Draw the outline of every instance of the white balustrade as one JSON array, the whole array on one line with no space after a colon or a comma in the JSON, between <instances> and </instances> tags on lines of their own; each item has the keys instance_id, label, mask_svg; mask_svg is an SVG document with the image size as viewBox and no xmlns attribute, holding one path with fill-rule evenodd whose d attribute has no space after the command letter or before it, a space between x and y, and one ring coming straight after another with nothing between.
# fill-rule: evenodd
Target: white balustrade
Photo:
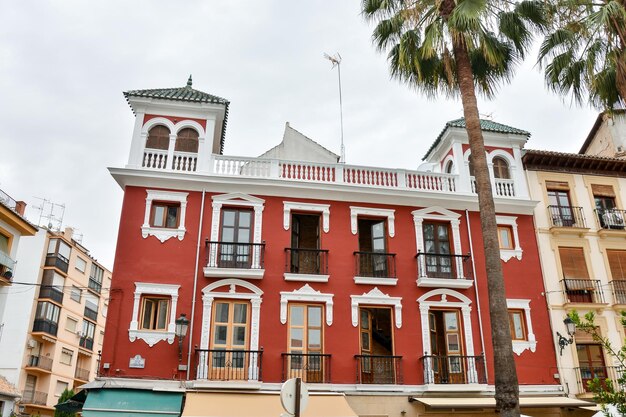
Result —
<instances>
[{"instance_id":1,"label":"white balustrade","mask_svg":"<svg viewBox=\"0 0 626 417\"><path fill-rule=\"evenodd\" d=\"M456 180L454 175L448 174L442 174L427 172L406 172L406 188L424 191L448 192L452 192L456 191Z\"/></svg>"},{"instance_id":2,"label":"white balustrade","mask_svg":"<svg viewBox=\"0 0 626 417\"><path fill-rule=\"evenodd\" d=\"M197 165L197 160L198 156L197 153L193 153L185 152L175 151L173 155L173 160L172 169L176 171L196 171Z\"/></svg>"},{"instance_id":3,"label":"white balustrade","mask_svg":"<svg viewBox=\"0 0 626 417\"><path fill-rule=\"evenodd\" d=\"M510 179L503 179L495 178L495 195L499 197L515 197L516 193L515 194L514 180Z\"/></svg>"},{"instance_id":4,"label":"white balustrade","mask_svg":"<svg viewBox=\"0 0 626 417\"><path fill-rule=\"evenodd\" d=\"M228 176L237 176L269 178L272 161L267 159L240 157L231 157L220 155L215 155L212 159L212 166L209 167L209 172L215 175Z\"/></svg>"},{"instance_id":5,"label":"white balustrade","mask_svg":"<svg viewBox=\"0 0 626 417\"><path fill-rule=\"evenodd\" d=\"M282 161L279 164L279 176L284 179L311 182L336 182L335 167L327 164L314 163L310 162Z\"/></svg>"},{"instance_id":6,"label":"white balustrade","mask_svg":"<svg viewBox=\"0 0 626 417\"><path fill-rule=\"evenodd\" d=\"M144 152L144 156L142 166L146 168L161 169L167 169L167 150L154 149L146 148Z\"/></svg>"},{"instance_id":7,"label":"white balustrade","mask_svg":"<svg viewBox=\"0 0 626 417\"><path fill-rule=\"evenodd\" d=\"M344 168L343 182L347 184L363 185L368 186L374 186L388 188L398 188L398 170L392 170L379 168L351 166L345 165Z\"/></svg>"}]
</instances>

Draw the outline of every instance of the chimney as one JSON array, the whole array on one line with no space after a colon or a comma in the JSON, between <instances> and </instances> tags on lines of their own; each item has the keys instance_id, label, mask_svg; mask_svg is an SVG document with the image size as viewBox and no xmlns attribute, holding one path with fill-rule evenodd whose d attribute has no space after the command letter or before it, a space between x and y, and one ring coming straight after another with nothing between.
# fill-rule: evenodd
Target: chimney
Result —
<instances>
[{"instance_id":1,"label":"chimney","mask_svg":"<svg viewBox=\"0 0 626 417\"><path fill-rule=\"evenodd\" d=\"M71 227L66 227L63 232L64 236L66 239L71 241L73 237L74 231L75 230Z\"/></svg>"},{"instance_id":2,"label":"chimney","mask_svg":"<svg viewBox=\"0 0 626 417\"><path fill-rule=\"evenodd\" d=\"M25 213L25 209L27 204L23 201L17 201L16 203L15 210L17 213L23 217Z\"/></svg>"}]
</instances>

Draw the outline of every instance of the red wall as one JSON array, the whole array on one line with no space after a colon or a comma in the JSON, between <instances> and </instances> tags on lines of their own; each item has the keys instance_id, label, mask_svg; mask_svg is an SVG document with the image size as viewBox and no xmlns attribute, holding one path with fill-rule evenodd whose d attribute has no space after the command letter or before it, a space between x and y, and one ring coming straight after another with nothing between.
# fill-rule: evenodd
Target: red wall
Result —
<instances>
[{"instance_id":1,"label":"red wall","mask_svg":"<svg viewBox=\"0 0 626 417\"><path fill-rule=\"evenodd\" d=\"M185 313L191 317L194 274L199 273L193 329L193 346L200 346L202 308L201 289L218 279L204 277L201 269L205 261L204 240L210 236L211 218L211 194L206 195L200 240L201 248L199 271L194 270L198 239L201 193L191 192L188 198L184 239L169 238L164 244L151 235L145 239L140 234L144 217L146 192L144 188L126 187L122 211L107 324L101 363L110 363L110 370L102 370L106 376L122 376L170 378L185 378L184 373L178 373L178 341L171 345L163 340L151 348L142 340L129 341L128 333L133 307L134 282L181 284L176 314ZM349 205L369 206L367 204L296 199L300 201L330 204L330 233L321 233L321 248L329 250L328 262L330 278L328 283L310 283L315 290L334 294L334 323L324 328L325 353L332 353L332 383L355 383L356 367L354 355L359 353L359 331L351 322L351 295L360 295L369 291L375 286L354 284L354 251L358 250L358 236L351 233ZM263 279L249 281L263 290L261 309L259 346L263 348L263 382L280 382L282 369L281 354L287 351L287 326L279 323L280 291L290 291L303 287L303 282L284 282L285 248L290 246L290 232L283 228L283 200L297 201L293 198L280 198L255 195L264 200L262 239L266 242L265 255L265 275ZM538 344L536 353L526 351L516 358L520 384L554 384L555 353L543 293L543 287L532 217L518 215L519 237L524 253L521 261L514 258L503 264L508 298L530 299L532 322ZM423 384L423 378L419 358L422 354L421 325L417 298L434 288L418 288L416 284L417 271L415 231L411 211L422 207L411 207L376 205L377 208L395 209L395 236L387 239L388 251L396 254L397 286L378 286L382 292L402 299L402 327L393 329L395 355L402 355L403 383L408 384ZM487 359L492 357L488 311L487 291L479 217L479 213L471 212L470 217L477 274L475 281L480 295ZM474 287L460 292L472 300L471 311L475 355L482 352ZM465 212L458 212L462 215L460 228L463 254L470 252ZM138 354L146 359L144 369L129 369L129 359ZM493 362L488 360L489 382L493 383ZM186 360L188 339L184 343L184 364ZM191 373L192 379L195 371L192 359Z\"/></svg>"}]
</instances>

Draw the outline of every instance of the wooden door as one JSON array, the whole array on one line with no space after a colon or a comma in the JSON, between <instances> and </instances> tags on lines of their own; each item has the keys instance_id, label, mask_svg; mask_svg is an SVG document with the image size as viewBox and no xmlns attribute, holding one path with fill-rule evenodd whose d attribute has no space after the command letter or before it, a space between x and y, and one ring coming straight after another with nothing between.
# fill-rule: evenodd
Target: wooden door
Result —
<instances>
[{"instance_id":1,"label":"wooden door","mask_svg":"<svg viewBox=\"0 0 626 417\"><path fill-rule=\"evenodd\" d=\"M250 307L248 302L219 300L214 303L212 333L209 362L209 379L218 380L243 380L248 379L248 368L250 360L249 343L249 333Z\"/></svg>"},{"instance_id":2,"label":"wooden door","mask_svg":"<svg viewBox=\"0 0 626 417\"><path fill-rule=\"evenodd\" d=\"M455 267L451 254L450 234L449 229L449 223L435 222L424 222L423 227L424 246L427 276L435 278L456 278Z\"/></svg>"}]
</instances>

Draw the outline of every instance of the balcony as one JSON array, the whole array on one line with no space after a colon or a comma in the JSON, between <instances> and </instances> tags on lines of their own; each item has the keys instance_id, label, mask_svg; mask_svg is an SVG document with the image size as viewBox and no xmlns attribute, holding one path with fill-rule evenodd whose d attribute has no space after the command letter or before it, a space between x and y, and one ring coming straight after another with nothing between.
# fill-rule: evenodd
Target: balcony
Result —
<instances>
[{"instance_id":1,"label":"balcony","mask_svg":"<svg viewBox=\"0 0 626 417\"><path fill-rule=\"evenodd\" d=\"M41 286L39 293L39 299L49 299L57 303L62 304L63 300L63 292L57 288L52 286Z\"/></svg>"},{"instance_id":2,"label":"balcony","mask_svg":"<svg viewBox=\"0 0 626 417\"><path fill-rule=\"evenodd\" d=\"M559 206L551 205L547 207L550 220L551 227L558 228L568 228L583 229L587 228L582 207L570 206Z\"/></svg>"},{"instance_id":3,"label":"balcony","mask_svg":"<svg viewBox=\"0 0 626 417\"><path fill-rule=\"evenodd\" d=\"M6 253L0 250L0 285L5 284L10 284L13 276L13 271L15 267L15 261Z\"/></svg>"},{"instance_id":4,"label":"balcony","mask_svg":"<svg viewBox=\"0 0 626 417\"><path fill-rule=\"evenodd\" d=\"M45 373L50 373L52 369L53 362L51 358L38 355L30 355L26 367L31 371L41 371Z\"/></svg>"},{"instance_id":5,"label":"balcony","mask_svg":"<svg viewBox=\"0 0 626 417\"><path fill-rule=\"evenodd\" d=\"M93 345L94 341L93 338L82 336L84 337L80 337L79 344L79 346L88 350L93 350Z\"/></svg>"},{"instance_id":6,"label":"balcony","mask_svg":"<svg viewBox=\"0 0 626 417\"><path fill-rule=\"evenodd\" d=\"M614 304L626 305L626 280L614 280L609 283L612 291L614 300Z\"/></svg>"},{"instance_id":7,"label":"balcony","mask_svg":"<svg viewBox=\"0 0 626 417\"><path fill-rule=\"evenodd\" d=\"M205 244L206 260L206 265L204 272L205 277L233 277L253 279L261 279L264 275L264 259L265 243L244 243L222 242L215 242L206 240Z\"/></svg>"},{"instance_id":8,"label":"balcony","mask_svg":"<svg viewBox=\"0 0 626 417\"><path fill-rule=\"evenodd\" d=\"M330 374L330 364L331 354L325 354L282 353L283 362L282 375L282 380L285 381L289 379L298 377L307 383L330 383L331 379Z\"/></svg>"},{"instance_id":9,"label":"balcony","mask_svg":"<svg viewBox=\"0 0 626 417\"><path fill-rule=\"evenodd\" d=\"M88 288L99 294L101 293L102 286L101 282L99 282L95 279L91 277L90 276L88 284Z\"/></svg>"},{"instance_id":10,"label":"balcony","mask_svg":"<svg viewBox=\"0 0 626 417\"><path fill-rule=\"evenodd\" d=\"M24 390L21 401L22 405L47 406L47 392L42 392L31 390Z\"/></svg>"},{"instance_id":11,"label":"balcony","mask_svg":"<svg viewBox=\"0 0 626 417\"><path fill-rule=\"evenodd\" d=\"M56 337L58 329L58 325L56 322L45 319L38 318L34 320L33 327L33 332L39 332L46 333L55 337Z\"/></svg>"},{"instance_id":12,"label":"balcony","mask_svg":"<svg viewBox=\"0 0 626 417\"><path fill-rule=\"evenodd\" d=\"M394 285L397 283L396 272L396 254L377 252L368 252L359 251L354 252L355 262L355 274L354 281L358 284L385 285Z\"/></svg>"},{"instance_id":13,"label":"balcony","mask_svg":"<svg viewBox=\"0 0 626 417\"><path fill-rule=\"evenodd\" d=\"M285 248L286 260L286 268L284 276L286 281L321 282L327 282L329 278L328 269L328 250L322 249L294 248Z\"/></svg>"},{"instance_id":14,"label":"balcony","mask_svg":"<svg viewBox=\"0 0 626 417\"><path fill-rule=\"evenodd\" d=\"M88 382L89 380L89 375L90 373L88 369L79 368L77 367L75 371L75 375L74 378L79 381Z\"/></svg>"},{"instance_id":15,"label":"balcony","mask_svg":"<svg viewBox=\"0 0 626 417\"><path fill-rule=\"evenodd\" d=\"M608 380L616 391L626 391L626 384L620 384L619 379L623 377L626 372L625 367L611 366L601 366L593 367L586 366L575 368L577 384L579 394L591 392L588 384L596 378L597 378L602 385L606 386Z\"/></svg>"},{"instance_id":16,"label":"balcony","mask_svg":"<svg viewBox=\"0 0 626 417\"><path fill-rule=\"evenodd\" d=\"M462 356L454 355L446 356L430 355L419 358L422 365L424 380L424 384L443 384L447 385L454 384L486 384L487 380L485 372L483 356Z\"/></svg>"},{"instance_id":17,"label":"balcony","mask_svg":"<svg viewBox=\"0 0 626 417\"><path fill-rule=\"evenodd\" d=\"M356 372L357 384L402 384L402 375L401 362L402 356L368 355L355 355L357 366Z\"/></svg>"},{"instance_id":18,"label":"balcony","mask_svg":"<svg viewBox=\"0 0 626 417\"><path fill-rule=\"evenodd\" d=\"M567 303L590 303L601 304L605 303L602 287L600 280L582 279L563 279L561 282Z\"/></svg>"},{"instance_id":19,"label":"balcony","mask_svg":"<svg viewBox=\"0 0 626 417\"><path fill-rule=\"evenodd\" d=\"M85 306L84 313L84 317L94 321L97 321L98 316L98 312L92 309L87 306Z\"/></svg>"},{"instance_id":20,"label":"balcony","mask_svg":"<svg viewBox=\"0 0 626 417\"><path fill-rule=\"evenodd\" d=\"M418 272L417 286L420 287L465 289L470 288L473 284L473 275L471 257L470 255L458 255L420 252L416 256L417 260Z\"/></svg>"},{"instance_id":21,"label":"balcony","mask_svg":"<svg viewBox=\"0 0 626 417\"><path fill-rule=\"evenodd\" d=\"M68 259L61 255L57 253L50 253L46 255L45 266L50 266L55 267L67 275L69 263Z\"/></svg>"},{"instance_id":22,"label":"balcony","mask_svg":"<svg viewBox=\"0 0 626 417\"><path fill-rule=\"evenodd\" d=\"M262 350L257 351L247 350L222 350L216 349L210 350L196 349L196 360L197 366L196 375L196 379L201 379L215 381L261 381L262 357Z\"/></svg>"},{"instance_id":23,"label":"balcony","mask_svg":"<svg viewBox=\"0 0 626 417\"><path fill-rule=\"evenodd\" d=\"M600 236L607 235L613 235L624 236L626 224L626 210L610 209L597 209L594 210L600 230L598 232Z\"/></svg>"}]
</instances>

